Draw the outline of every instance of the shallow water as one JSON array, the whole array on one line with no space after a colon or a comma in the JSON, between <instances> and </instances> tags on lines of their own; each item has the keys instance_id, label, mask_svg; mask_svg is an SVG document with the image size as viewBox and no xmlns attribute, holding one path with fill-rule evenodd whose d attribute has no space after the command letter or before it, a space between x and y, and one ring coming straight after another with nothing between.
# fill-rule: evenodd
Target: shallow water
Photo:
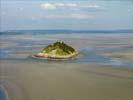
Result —
<instances>
[{"instance_id":1,"label":"shallow water","mask_svg":"<svg viewBox=\"0 0 133 100\"><path fill-rule=\"evenodd\" d=\"M121 33L113 34L98 34L84 33L80 34L76 33L68 34L67 36L67 33L61 34L40 34L36 35L32 33L28 34L18 34L12 35L8 34L4 35L1 35L1 38L0 59L14 60L31 61L50 62L48 61L43 59L43 60L34 59L30 57L33 54L39 53L41 49L45 47L45 46L58 40L63 40L67 43L71 45L77 49L80 53L80 55L74 59L72 59L65 61L61 61L62 62L65 63L87 63L92 64L92 63L96 64L100 64L121 66L125 66L132 67L133 65L133 61L124 60L112 58L108 56L102 55L101 52L104 53L120 52L125 51L133 51L132 45L133 41L132 42L133 36L133 35L128 33L129 34L119 34ZM55 62L61 62L59 60ZM56 61L51 61L54 62Z\"/></svg>"},{"instance_id":2,"label":"shallow water","mask_svg":"<svg viewBox=\"0 0 133 100\"><path fill-rule=\"evenodd\" d=\"M16 34L12 35L6 34L0 36L0 83L6 90L11 100L127 100L125 99L132 100L133 98L132 94L133 92L133 61L130 60L118 59L103 55L103 53L123 52L133 51L132 45L133 41L133 34L109 34L105 35L101 34L78 34L74 33L70 34L35 34L29 33L31 34ZM41 50L41 49L47 45L56 41L57 40L63 40L77 49L81 53L75 58L63 61L58 61L39 59L35 59L30 56L37 53Z\"/></svg>"}]
</instances>

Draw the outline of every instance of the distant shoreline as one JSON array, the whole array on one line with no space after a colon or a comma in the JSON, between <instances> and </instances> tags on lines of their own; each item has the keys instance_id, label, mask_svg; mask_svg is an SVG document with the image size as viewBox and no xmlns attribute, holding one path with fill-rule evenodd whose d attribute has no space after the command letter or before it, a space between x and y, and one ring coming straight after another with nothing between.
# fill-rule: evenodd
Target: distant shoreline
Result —
<instances>
[{"instance_id":1,"label":"distant shoreline","mask_svg":"<svg viewBox=\"0 0 133 100\"><path fill-rule=\"evenodd\" d=\"M10 33L14 32L17 33L21 33L25 32L34 33L38 32L41 33L45 32L52 33L60 33L64 32L71 33L133 33L133 29L102 29L88 30L79 30L65 29L36 29L32 30L31 28L31 30L29 29L27 30L8 30L0 31L0 33Z\"/></svg>"}]
</instances>

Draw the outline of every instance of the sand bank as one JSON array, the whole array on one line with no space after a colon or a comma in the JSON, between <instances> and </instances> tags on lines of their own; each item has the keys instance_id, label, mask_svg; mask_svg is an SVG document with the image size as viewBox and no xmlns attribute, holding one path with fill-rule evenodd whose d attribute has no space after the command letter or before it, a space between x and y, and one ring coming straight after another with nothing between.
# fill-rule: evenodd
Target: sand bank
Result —
<instances>
[{"instance_id":1,"label":"sand bank","mask_svg":"<svg viewBox=\"0 0 133 100\"><path fill-rule=\"evenodd\" d=\"M131 68L116 68L109 66L98 65L86 64L78 64L56 63L49 63L27 62L24 63L22 62L13 61L15 62L7 61L2 61L0 68L3 71L0 75L0 79L4 81L8 81L8 87L10 87L8 91L12 91L12 88L14 93L9 92L9 98L11 94L12 95L20 95L20 97L25 98L29 100L126 100L128 97L128 100L132 100L133 98L132 94L133 92L133 69ZM13 99L16 100L18 99Z\"/></svg>"}]
</instances>

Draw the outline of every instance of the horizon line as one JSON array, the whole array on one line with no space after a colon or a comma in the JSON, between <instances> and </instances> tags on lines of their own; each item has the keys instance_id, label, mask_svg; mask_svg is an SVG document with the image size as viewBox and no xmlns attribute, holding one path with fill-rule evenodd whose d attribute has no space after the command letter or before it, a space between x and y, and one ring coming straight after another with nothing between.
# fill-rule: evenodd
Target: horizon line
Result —
<instances>
[{"instance_id":1,"label":"horizon line","mask_svg":"<svg viewBox=\"0 0 133 100\"><path fill-rule=\"evenodd\" d=\"M10 30L6 30L0 31L1 32L11 32L24 31L133 31L133 27L132 29L18 29Z\"/></svg>"}]
</instances>

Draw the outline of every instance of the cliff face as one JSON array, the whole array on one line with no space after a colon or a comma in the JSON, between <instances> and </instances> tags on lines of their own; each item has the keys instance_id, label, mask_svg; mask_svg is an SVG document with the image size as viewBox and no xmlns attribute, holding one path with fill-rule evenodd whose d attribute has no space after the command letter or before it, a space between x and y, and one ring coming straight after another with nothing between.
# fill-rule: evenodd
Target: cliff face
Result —
<instances>
[{"instance_id":1,"label":"cliff face","mask_svg":"<svg viewBox=\"0 0 133 100\"><path fill-rule=\"evenodd\" d=\"M37 56L48 58L69 58L74 56L78 54L78 52L72 47L68 45L61 41L58 41L54 43L49 45L42 50Z\"/></svg>"}]
</instances>

